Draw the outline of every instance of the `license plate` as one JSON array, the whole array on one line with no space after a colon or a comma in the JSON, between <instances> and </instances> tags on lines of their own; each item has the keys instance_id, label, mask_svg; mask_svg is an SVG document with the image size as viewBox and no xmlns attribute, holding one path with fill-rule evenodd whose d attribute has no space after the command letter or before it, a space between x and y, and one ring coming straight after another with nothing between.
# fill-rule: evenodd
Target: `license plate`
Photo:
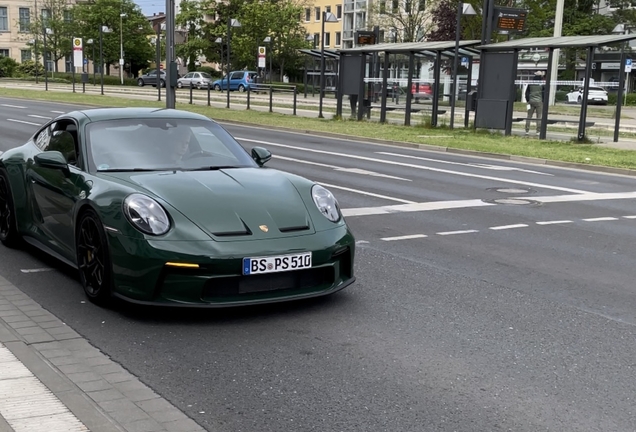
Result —
<instances>
[{"instance_id":1,"label":"license plate","mask_svg":"<svg viewBox=\"0 0 636 432\"><path fill-rule=\"evenodd\" d=\"M243 274L248 275L279 272L297 270L309 268L312 266L312 252L304 252L306 253L291 254L276 256L243 258Z\"/></svg>"}]
</instances>

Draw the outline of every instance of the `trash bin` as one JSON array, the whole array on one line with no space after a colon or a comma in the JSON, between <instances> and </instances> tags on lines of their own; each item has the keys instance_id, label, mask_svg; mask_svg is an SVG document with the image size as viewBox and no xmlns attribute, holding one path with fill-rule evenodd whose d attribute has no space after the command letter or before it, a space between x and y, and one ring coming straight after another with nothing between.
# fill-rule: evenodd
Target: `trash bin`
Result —
<instances>
[{"instance_id":1,"label":"trash bin","mask_svg":"<svg viewBox=\"0 0 636 432\"><path fill-rule=\"evenodd\" d=\"M477 91L473 90L467 94L466 103L467 110L472 112L476 111L477 103Z\"/></svg>"}]
</instances>

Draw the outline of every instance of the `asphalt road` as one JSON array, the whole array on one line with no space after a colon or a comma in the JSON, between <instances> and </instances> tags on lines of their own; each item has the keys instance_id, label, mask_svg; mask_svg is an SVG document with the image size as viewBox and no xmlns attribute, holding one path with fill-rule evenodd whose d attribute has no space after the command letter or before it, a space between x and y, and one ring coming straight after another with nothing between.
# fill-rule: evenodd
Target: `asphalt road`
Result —
<instances>
[{"instance_id":1,"label":"asphalt road","mask_svg":"<svg viewBox=\"0 0 636 432\"><path fill-rule=\"evenodd\" d=\"M636 178L338 140L245 127L227 127L247 147L266 146L275 154L268 166L304 175L328 186L339 200L358 241L355 284L332 297L290 304L219 311L185 311L133 307L122 304L104 310L87 302L73 271L33 250L15 251L0 248L0 273L210 431L541 431L636 431L634 368L636 311ZM0 152L26 140L46 119L71 108L58 104L0 99ZM29 269L52 269L25 273Z\"/></svg>"}]
</instances>

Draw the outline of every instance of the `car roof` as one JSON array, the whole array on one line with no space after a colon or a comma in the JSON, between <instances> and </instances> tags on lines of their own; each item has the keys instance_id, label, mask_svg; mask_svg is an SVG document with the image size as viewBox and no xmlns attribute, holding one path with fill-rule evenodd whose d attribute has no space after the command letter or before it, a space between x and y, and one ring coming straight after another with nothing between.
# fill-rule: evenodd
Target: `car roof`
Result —
<instances>
[{"instance_id":1,"label":"car roof","mask_svg":"<svg viewBox=\"0 0 636 432\"><path fill-rule=\"evenodd\" d=\"M90 122L109 120L130 119L147 117L154 118L179 119L189 119L213 121L209 117L183 110L159 108L135 107L127 107L123 108L94 108L74 111L66 115L77 118L83 118Z\"/></svg>"}]
</instances>

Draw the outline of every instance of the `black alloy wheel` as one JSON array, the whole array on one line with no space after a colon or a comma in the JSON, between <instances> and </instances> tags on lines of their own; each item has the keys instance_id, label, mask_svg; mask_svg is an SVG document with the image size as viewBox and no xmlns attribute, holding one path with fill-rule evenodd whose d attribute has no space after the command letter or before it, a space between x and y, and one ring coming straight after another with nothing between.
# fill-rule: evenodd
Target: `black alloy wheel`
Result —
<instances>
[{"instance_id":1,"label":"black alloy wheel","mask_svg":"<svg viewBox=\"0 0 636 432\"><path fill-rule=\"evenodd\" d=\"M4 170L0 170L0 240L6 247L14 247L18 246L20 238L17 228L13 201L7 175Z\"/></svg>"},{"instance_id":2,"label":"black alloy wheel","mask_svg":"<svg viewBox=\"0 0 636 432\"><path fill-rule=\"evenodd\" d=\"M97 304L104 305L111 297L112 278L110 260L107 241L101 222L96 213L92 210L88 210L81 215L79 222L76 237L76 244L77 262L80 274L81 283L89 300Z\"/></svg>"}]
</instances>

